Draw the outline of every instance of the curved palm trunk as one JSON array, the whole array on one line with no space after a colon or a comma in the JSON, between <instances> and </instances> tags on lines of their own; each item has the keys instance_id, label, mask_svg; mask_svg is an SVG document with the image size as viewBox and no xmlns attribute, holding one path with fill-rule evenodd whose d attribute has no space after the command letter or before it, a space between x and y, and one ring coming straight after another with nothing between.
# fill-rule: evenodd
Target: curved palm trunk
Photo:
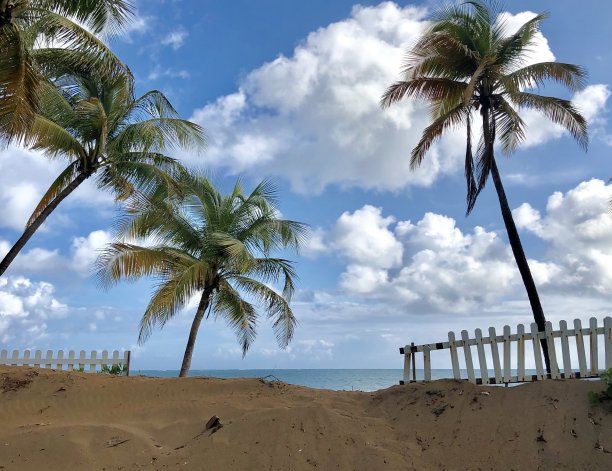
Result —
<instances>
[{"instance_id":1,"label":"curved palm trunk","mask_svg":"<svg viewBox=\"0 0 612 471\"><path fill-rule=\"evenodd\" d=\"M196 339L201 322L208 307L210 302L210 297L212 293L212 289L207 287L204 291L201 298L191 327L189 336L184 355L179 377L186 377L190 368L191 361Z\"/></svg>"},{"instance_id":2,"label":"curved palm trunk","mask_svg":"<svg viewBox=\"0 0 612 471\"><path fill-rule=\"evenodd\" d=\"M87 179L88 175L85 173L80 173L73 181L62 190L29 226L27 226L21 237L17 241L9 251L0 263L0 276L3 274L12 262L29 240L36 231L43 223L46 219L66 197L74 191L81 183Z\"/></svg>"},{"instance_id":3,"label":"curved palm trunk","mask_svg":"<svg viewBox=\"0 0 612 471\"><path fill-rule=\"evenodd\" d=\"M533 316L540 332L545 331L545 325L546 321L537 290L522 245L511 211L501 179L494 156L493 147L495 137L494 135L495 129L490 120L490 109L485 105L482 110L483 122L483 134L485 142L485 146L488 147L489 156L491 163L491 174L498 198L510 245L518 268L525 287L532 310ZM547 373L551 373L550 366L550 362L546 340L542 338L541 342Z\"/></svg>"},{"instance_id":4,"label":"curved palm trunk","mask_svg":"<svg viewBox=\"0 0 612 471\"><path fill-rule=\"evenodd\" d=\"M535 322L542 333L545 329L545 325L546 321L539 297L522 245L507 199L494 157L492 163L491 173L498 197L503 218L508 235L509 242L527 292L528 297L532 310ZM550 362L546 340L542 338L541 343L545 361L547 373L551 373L550 366Z\"/></svg>"}]
</instances>

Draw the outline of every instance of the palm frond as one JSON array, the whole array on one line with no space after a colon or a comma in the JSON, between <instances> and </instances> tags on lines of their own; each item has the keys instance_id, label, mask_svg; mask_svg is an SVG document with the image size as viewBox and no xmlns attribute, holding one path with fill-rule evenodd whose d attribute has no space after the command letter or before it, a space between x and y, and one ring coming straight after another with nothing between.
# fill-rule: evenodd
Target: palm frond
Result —
<instances>
[{"instance_id":1,"label":"palm frond","mask_svg":"<svg viewBox=\"0 0 612 471\"><path fill-rule=\"evenodd\" d=\"M234 331L241 346L243 357L247 352L256 337L257 317L257 313L255 307L240 296L240 293L233 288L230 283L224 280L220 283L218 292L214 294L212 308L216 317L222 317Z\"/></svg>"},{"instance_id":2,"label":"palm frond","mask_svg":"<svg viewBox=\"0 0 612 471\"><path fill-rule=\"evenodd\" d=\"M407 98L412 98L436 101L447 99L451 95L451 100L462 96L466 88L466 83L445 78L415 77L414 79L396 82L387 88L381 99L380 104L383 108L388 107L393 104Z\"/></svg>"},{"instance_id":3,"label":"palm frond","mask_svg":"<svg viewBox=\"0 0 612 471\"><path fill-rule=\"evenodd\" d=\"M424 131L420 140L413 150L411 157L410 166L411 170L416 169L421 163L426 153L434 142L440 138L447 129L461 125L465 122L466 114L469 113L469 108L462 103L433 121Z\"/></svg>"},{"instance_id":4,"label":"palm frond","mask_svg":"<svg viewBox=\"0 0 612 471\"><path fill-rule=\"evenodd\" d=\"M297 321L291 309L287 300L266 285L256 280L242 276L234 276L232 279L238 289L253 297L262 303L268 317L273 320L273 327L279 346L283 348L289 344L293 336Z\"/></svg>"},{"instance_id":5,"label":"palm frond","mask_svg":"<svg viewBox=\"0 0 612 471\"><path fill-rule=\"evenodd\" d=\"M565 128L574 138L585 151L588 147L588 125L585 119L580 112L570 101L554 97L545 96L523 92L509 94L510 99L520 107L533 109L540 112L555 123Z\"/></svg>"}]
</instances>

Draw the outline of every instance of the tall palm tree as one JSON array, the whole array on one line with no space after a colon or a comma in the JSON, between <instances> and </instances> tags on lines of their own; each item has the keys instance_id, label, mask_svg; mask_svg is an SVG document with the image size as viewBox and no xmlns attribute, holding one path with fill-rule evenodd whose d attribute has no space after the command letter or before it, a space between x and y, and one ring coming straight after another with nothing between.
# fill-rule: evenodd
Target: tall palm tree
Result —
<instances>
[{"instance_id":1,"label":"tall palm tree","mask_svg":"<svg viewBox=\"0 0 612 471\"><path fill-rule=\"evenodd\" d=\"M581 114L568 100L536 94L526 90L543 85L546 80L552 80L572 90L578 90L584 85L585 71L577 65L552 62L526 64L526 55L534 44L541 24L547 14L540 14L525 23L512 36L506 33L503 21L499 21L492 4L482 1L471 1L460 4L448 5L434 15L433 22L420 39L408 52L403 68L404 79L393 84L385 91L380 104L385 107L406 98L421 98L430 102L432 121L411 154L411 169L418 168L431 145L449 128L466 125L467 141L465 164L465 174L467 182L467 215L471 211L490 174L494 183L511 247L529 298L534 318L540 331L544 330L546 321L535 284L511 212L494 155L494 147L497 137L504 152L509 153L515 150L525 137L525 124L516 109L534 109L566 129L585 150L588 144L587 123ZM475 111L479 111L482 122L482 133L475 157L472 153L472 123ZM547 368L548 364L547 350L545 350Z\"/></svg>"},{"instance_id":2,"label":"tall palm tree","mask_svg":"<svg viewBox=\"0 0 612 471\"><path fill-rule=\"evenodd\" d=\"M98 74L122 71L129 72L127 68L99 38L99 34L111 34L119 31L128 21L133 11L132 0L0 0L0 143L5 144L14 140L19 141L38 110L39 102L39 85L47 79L56 77L57 69L68 68L88 69Z\"/></svg>"},{"instance_id":3,"label":"tall palm tree","mask_svg":"<svg viewBox=\"0 0 612 471\"><path fill-rule=\"evenodd\" d=\"M109 245L98 260L99 280L106 287L124 278L134 280L144 276L153 276L159 281L141 320L139 342L146 342L156 324L161 327L188 304L193 297L199 298L186 347L179 376L188 375L198 330L205 315L224 318L237 334L244 356L255 337L258 311L254 303L258 303L272 320L279 346L284 347L291 341L296 321L289 304L294 288L295 273L291 261L271 256L275 250L286 248L298 249L307 228L304 224L279 218L275 205L275 189L268 181L262 182L247 196L238 181L232 192L224 196L202 175L184 174L180 181L183 199L143 197L131 200L126 217L120 224L120 236L137 242L116 242ZM267 285L282 281L282 296Z\"/></svg>"},{"instance_id":4,"label":"tall palm tree","mask_svg":"<svg viewBox=\"0 0 612 471\"><path fill-rule=\"evenodd\" d=\"M68 161L68 165L51 185L34 210L22 235L0 263L1 276L33 234L59 204L90 176L95 175L100 188L112 190L118 200L126 199L139 187L144 189L161 181L172 184L173 174L182 171L182 166L176 160L164 154L167 149L177 147L189 149L203 145L203 130L197 125L181 119L165 96L160 91L151 91L136 99L132 99L130 77L120 74L111 78L66 76L54 84L42 84L41 89L41 113L36 115L33 123L25 137L25 143L29 148L42 151L51 158L61 158Z\"/></svg>"}]
</instances>

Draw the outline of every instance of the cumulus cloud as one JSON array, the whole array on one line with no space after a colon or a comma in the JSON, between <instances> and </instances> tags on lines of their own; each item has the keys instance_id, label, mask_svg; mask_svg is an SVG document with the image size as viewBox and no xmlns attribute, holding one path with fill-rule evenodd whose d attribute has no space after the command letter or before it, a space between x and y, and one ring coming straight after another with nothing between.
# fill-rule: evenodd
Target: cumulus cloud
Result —
<instances>
[{"instance_id":1,"label":"cumulus cloud","mask_svg":"<svg viewBox=\"0 0 612 471\"><path fill-rule=\"evenodd\" d=\"M391 216L384 217L381 209L366 205L353 213L345 213L340 216L332 233L333 240L329 243L347 260L347 266L340 279L340 286L349 293L360 294L418 308L425 312L449 310L462 311L489 303L513 292L515 288L518 274L510 251L497 234L477 226L470 235L462 233L453 219L439 214L427 213L416 224L409 221L397 221Z\"/></svg>"},{"instance_id":2,"label":"cumulus cloud","mask_svg":"<svg viewBox=\"0 0 612 471\"><path fill-rule=\"evenodd\" d=\"M206 156L210 164L227 168L232 172L248 171L259 174L282 176L290 180L294 189L300 192L319 192L331 184L379 189L396 190L410 185L430 186L439 176L455 172L462 167L462 150L465 140L464 130L454 130L431 149L421 168L414 173L409 170L408 157L430 119L426 105L418 102L405 102L384 111L379 108L379 100L386 87L398 78L404 52L420 35L426 25L427 10L412 6L400 7L391 1L373 7L355 6L350 17L312 32L288 57L281 56L248 73L237 91L196 110L191 119L205 126L209 133L209 149ZM543 118L527 114L528 144L535 145L564 134L561 130L542 126ZM539 34L527 62L555 60L545 37ZM576 96L597 114L601 110L602 85ZM514 15L502 14L509 34L534 16L530 11Z\"/></svg>"},{"instance_id":3,"label":"cumulus cloud","mask_svg":"<svg viewBox=\"0 0 612 471\"><path fill-rule=\"evenodd\" d=\"M517 226L531 232L549 244L549 258L554 262L537 267L543 286L550 290L563 290L578 293L606 295L612 294L612 217L610 217L608 204L612 189L612 185L596 179L581 183L566 193L556 192L548 198L545 216L526 203L513 211L517 221Z\"/></svg>"},{"instance_id":4,"label":"cumulus cloud","mask_svg":"<svg viewBox=\"0 0 612 471\"><path fill-rule=\"evenodd\" d=\"M58 249L50 250L37 247L24 250L17 256L9 268L10 272L25 275L48 273L56 273L66 270L71 270L83 276L91 275L94 263L101 249L113 239L109 231L97 230L85 236L73 237L70 248L70 254L62 255ZM7 241L0 239L0 257L4 256L10 250L11 246Z\"/></svg>"},{"instance_id":5,"label":"cumulus cloud","mask_svg":"<svg viewBox=\"0 0 612 471\"><path fill-rule=\"evenodd\" d=\"M345 292L404 306L419 312L467 312L503 304L515 299L526 299L522 282L509 246L500 235L477 226L469 233L458 228L454 219L440 214L427 213L418 222L400 221L384 214L382 209L366 205L352 213L343 213L323 243L333 248L347 263L339 280L341 289ZM612 294L612 219L607 211L612 185L596 179L580 184L566 193L556 192L548 200L545 216L526 202L513 211L517 226L534 234L547 244L546 252L541 258L528 260L537 285L545 296L587 295L598 299Z\"/></svg>"},{"instance_id":6,"label":"cumulus cloud","mask_svg":"<svg viewBox=\"0 0 612 471\"><path fill-rule=\"evenodd\" d=\"M40 153L10 146L0 151L0 225L17 231L23 231L27 221L39 200L57 176L65 168L65 163L60 160L49 160ZM84 183L68 197L45 223L44 227L49 224L53 225L58 219L58 214L64 206L95 206L104 208L110 206L113 201L112 197L109 193L98 190L93 182L88 180Z\"/></svg>"},{"instance_id":7,"label":"cumulus cloud","mask_svg":"<svg viewBox=\"0 0 612 471\"><path fill-rule=\"evenodd\" d=\"M92 231L87 237L77 237L72 240L72 268L82 275L86 276L91 274L94 263L103 247L112 241L112 237L109 232L102 230Z\"/></svg>"},{"instance_id":8,"label":"cumulus cloud","mask_svg":"<svg viewBox=\"0 0 612 471\"><path fill-rule=\"evenodd\" d=\"M163 45L170 46L174 50L178 50L183 44L188 35L187 31L181 28L171 32L162 38L161 43Z\"/></svg>"},{"instance_id":9,"label":"cumulus cloud","mask_svg":"<svg viewBox=\"0 0 612 471\"><path fill-rule=\"evenodd\" d=\"M54 286L45 282L35 282L23 277L2 277L0 281L0 341L5 344L13 342L17 345L28 345L45 336L49 319L65 317L68 312L68 308L54 297Z\"/></svg>"}]
</instances>

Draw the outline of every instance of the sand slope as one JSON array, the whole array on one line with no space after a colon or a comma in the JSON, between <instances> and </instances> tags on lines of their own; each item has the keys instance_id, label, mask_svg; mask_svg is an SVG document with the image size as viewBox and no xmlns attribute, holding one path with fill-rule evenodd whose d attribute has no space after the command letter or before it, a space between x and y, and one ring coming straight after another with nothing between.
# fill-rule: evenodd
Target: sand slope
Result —
<instances>
[{"instance_id":1,"label":"sand slope","mask_svg":"<svg viewBox=\"0 0 612 471\"><path fill-rule=\"evenodd\" d=\"M374 393L324 391L251 379L226 380L203 378L176 379L126 378L0 366L0 470L202 470L487 470L491 469L524 470L612 470L612 414L588 404L586 392L603 390L603 382L550 381L512 388L482 388L463 382L446 381L395 387ZM220 416L223 427L214 433L203 429L212 415Z\"/></svg>"}]
</instances>

